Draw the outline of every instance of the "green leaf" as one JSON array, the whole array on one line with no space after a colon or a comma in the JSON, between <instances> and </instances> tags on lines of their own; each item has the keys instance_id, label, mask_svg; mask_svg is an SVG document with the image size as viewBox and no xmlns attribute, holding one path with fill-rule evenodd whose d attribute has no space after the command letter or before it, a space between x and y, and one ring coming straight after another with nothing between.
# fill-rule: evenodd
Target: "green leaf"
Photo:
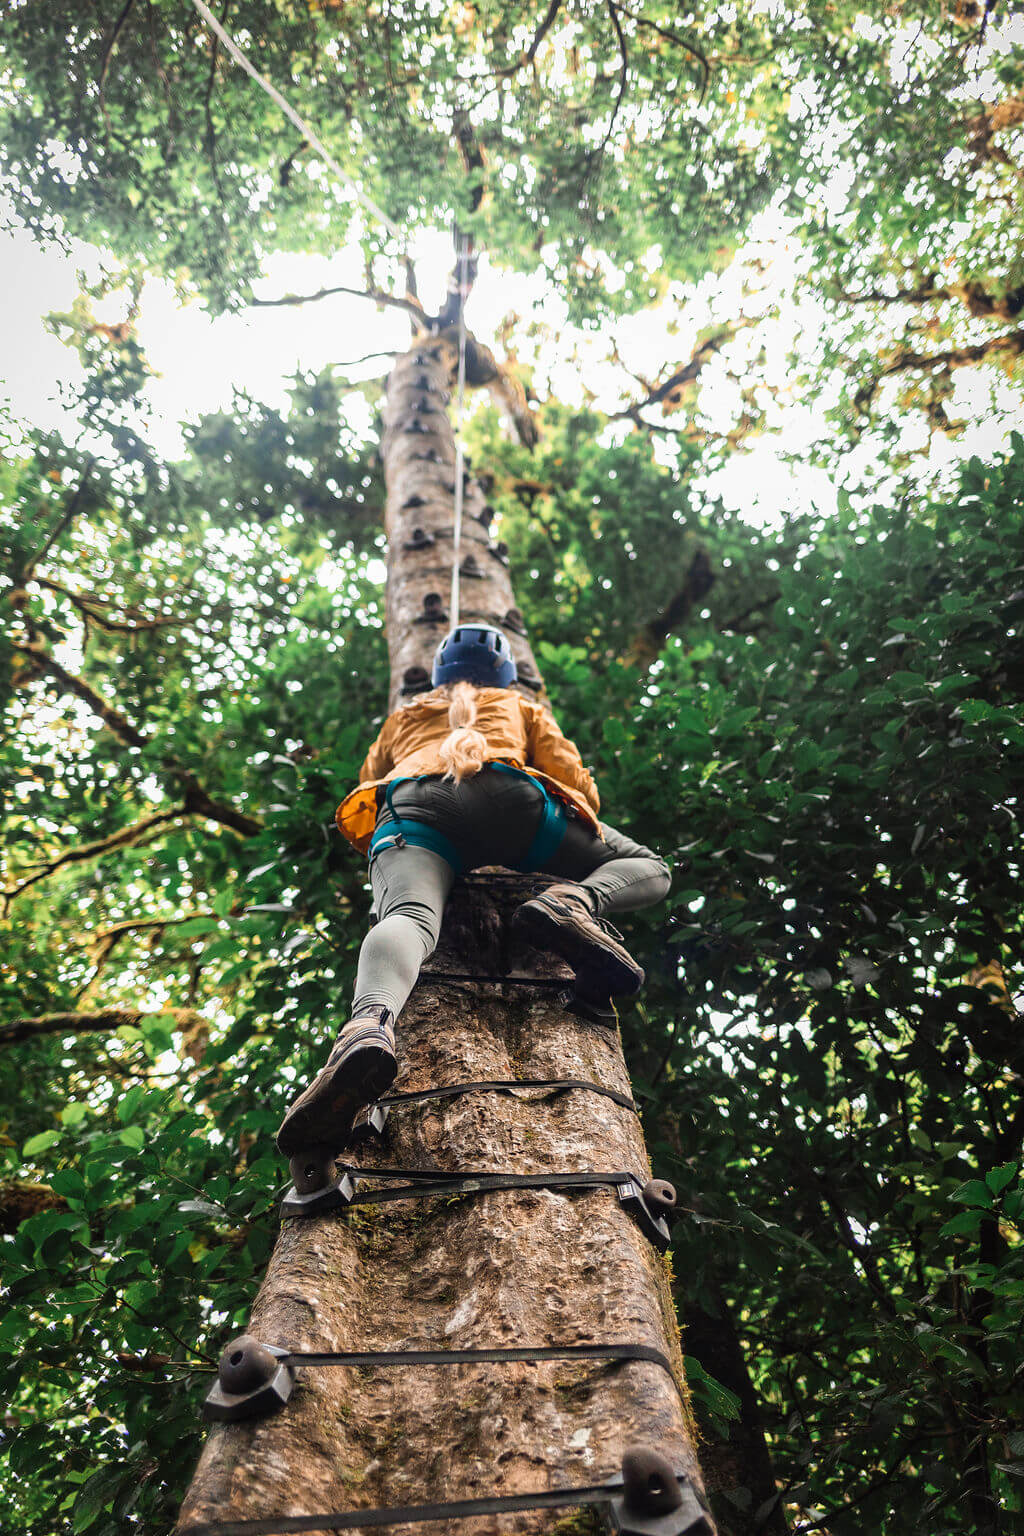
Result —
<instances>
[{"instance_id":1,"label":"green leaf","mask_svg":"<svg viewBox=\"0 0 1024 1536\"><path fill-rule=\"evenodd\" d=\"M985 1183L992 1194L998 1196L1016 1176L1018 1169L1018 1163L1012 1162L992 1170L985 1174Z\"/></svg>"},{"instance_id":2,"label":"green leaf","mask_svg":"<svg viewBox=\"0 0 1024 1536\"><path fill-rule=\"evenodd\" d=\"M74 1101L66 1106L61 1112L61 1119L64 1126L73 1127L79 1125L86 1119L88 1112L88 1106L80 1101Z\"/></svg>"},{"instance_id":3,"label":"green leaf","mask_svg":"<svg viewBox=\"0 0 1024 1536\"><path fill-rule=\"evenodd\" d=\"M75 1536L88 1530L105 1510L109 1509L113 1499L124 1477L123 1469L117 1465L102 1467L90 1476L78 1491L73 1504L72 1522Z\"/></svg>"},{"instance_id":4,"label":"green leaf","mask_svg":"<svg viewBox=\"0 0 1024 1536\"><path fill-rule=\"evenodd\" d=\"M189 920L168 930L168 935L180 939L190 938L218 930L218 924L216 920L206 917L202 917Z\"/></svg>"},{"instance_id":5,"label":"green leaf","mask_svg":"<svg viewBox=\"0 0 1024 1536\"><path fill-rule=\"evenodd\" d=\"M120 1142L134 1150L141 1151L145 1144L145 1136L143 1130L136 1126L128 1126L120 1132L118 1138Z\"/></svg>"},{"instance_id":6,"label":"green leaf","mask_svg":"<svg viewBox=\"0 0 1024 1536\"><path fill-rule=\"evenodd\" d=\"M116 1109L117 1119L123 1123L130 1121L136 1109L144 1097L146 1090L144 1084L136 1084L129 1090L119 1102Z\"/></svg>"},{"instance_id":7,"label":"green leaf","mask_svg":"<svg viewBox=\"0 0 1024 1536\"><path fill-rule=\"evenodd\" d=\"M37 1154L50 1148L56 1144L60 1138L59 1132L50 1130L38 1134L27 1141L23 1146L22 1155L27 1158L32 1158Z\"/></svg>"},{"instance_id":8,"label":"green leaf","mask_svg":"<svg viewBox=\"0 0 1024 1536\"><path fill-rule=\"evenodd\" d=\"M950 1198L961 1203L976 1206L991 1208L994 1204L992 1191L986 1183L979 1179L973 1179L965 1182L952 1192Z\"/></svg>"},{"instance_id":9,"label":"green leaf","mask_svg":"<svg viewBox=\"0 0 1024 1536\"><path fill-rule=\"evenodd\" d=\"M938 1234L939 1238L957 1235L976 1234L980 1228L984 1215L976 1209L959 1213L946 1222L940 1229Z\"/></svg>"},{"instance_id":10,"label":"green leaf","mask_svg":"<svg viewBox=\"0 0 1024 1536\"><path fill-rule=\"evenodd\" d=\"M684 1374L691 1391L702 1398L708 1408L722 1418L729 1420L739 1420L741 1416L741 1403L739 1397L708 1373L695 1357L685 1356L684 1361Z\"/></svg>"}]
</instances>

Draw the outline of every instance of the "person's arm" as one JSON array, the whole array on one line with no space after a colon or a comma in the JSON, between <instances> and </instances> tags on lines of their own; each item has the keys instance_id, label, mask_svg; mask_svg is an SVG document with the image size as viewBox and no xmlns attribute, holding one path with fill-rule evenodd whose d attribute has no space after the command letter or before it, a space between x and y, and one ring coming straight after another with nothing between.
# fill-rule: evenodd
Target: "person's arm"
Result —
<instances>
[{"instance_id":1,"label":"person's arm","mask_svg":"<svg viewBox=\"0 0 1024 1536\"><path fill-rule=\"evenodd\" d=\"M527 704L527 764L583 795L596 814L600 809L599 795L593 778L583 763L577 747L561 731L550 713L537 705Z\"/></svg>"},{"instance_id":2,"label":"person's arm","mask_svg":"<svg viewBox=\"0 0 1024 1536\"><path fill-rule=\"evenodd\" d=\"M394 765L391 749L392 733L390 729L391 716L384 723L379 734L369 750L359 772L359 782L364 783L382 779Z\"/></svg>"}]
</instances>

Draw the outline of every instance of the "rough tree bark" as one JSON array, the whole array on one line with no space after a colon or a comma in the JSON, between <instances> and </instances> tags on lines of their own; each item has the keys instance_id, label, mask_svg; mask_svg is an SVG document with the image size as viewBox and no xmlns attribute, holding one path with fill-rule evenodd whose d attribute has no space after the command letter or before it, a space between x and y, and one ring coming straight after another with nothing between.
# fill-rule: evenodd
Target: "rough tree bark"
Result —
<instances>
[{"instance_id":1,"label":"rough tree bark","mask_svg":"<svg viewBox=\"0 0 1024 1536\"><path fill-rule=\"evenodd\" d=\"M692 1423L677 1386L658 1365L546 1362L448 1367L303 1369L288 1407L271 1418L213 1428L180 1515L179 1533L203 1522L476 1497L590 1483L617 1475L627 1445L652 1443L700 1484ZM250 1332L265 1342L296 1350L457 1348L629 1341L663 1350L683 1378L667 1265L609 1189L583 1191L502 1191L353 1208L344 1215L285 1221L252 1313ZM628 1093L629 1083L617 1029L585 1022L567 1008L569 974L558 960L516 946L507 919L536 880L484 872L456 883L440 944L400 1020L398 1090L505 1079L574 1077ZM447 343L427 338L397 363L389 383L383 449L387 485L388 607L392 707L425 682L433 650L448 624L454 446L445 404L453 360ZM645 1181L650 1172L639 1121L632 1112L588 1091L523 1090L510 1094L479 1091L392 1111L383 1135L356 1154L362 1165L528 1172L630 1169ZM500 624L510 638L527 692L543 687L517 612L503 556L490 545L483 492L472 480L466 486L461 615ZM406 1532L583 1532L599 1527L593 1514L535 1512L394 1528Z\"/></svg>"}]
</instances>

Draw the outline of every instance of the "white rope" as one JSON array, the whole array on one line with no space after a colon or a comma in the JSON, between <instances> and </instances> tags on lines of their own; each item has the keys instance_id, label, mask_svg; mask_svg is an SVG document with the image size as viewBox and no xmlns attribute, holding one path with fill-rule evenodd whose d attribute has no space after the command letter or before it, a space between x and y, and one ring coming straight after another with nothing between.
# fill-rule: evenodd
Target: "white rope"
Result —
<instances>
[{"instance_id":1,"label":"white rope","mask_svg":"<svg viewBox=\"0 0 1024 1536\"><path fill-rule=\"evenodd\" d=\"M450 624L453 629L459 625L461 544L464 495L464 453L462 439L462 428L465 388L467 335L465 313L468 283L468 238L460 234L456 267L459 297L458 345L459 349L456 403L454 429L456 444L454 495L453 556L450 605Z\"/></svg>"},{"instance_id":2,"label":"white rope","mask_svg":"<svg viewBox=\"0 0 1024 1536\"><path fill-rule=\"evenodd\" d=\"M318 152L339 181L351 190L356 200L381 223L394 236L404 244L404 233L369 196L364 193L356 181L342 169L315 132L273 85L268 82L255 68L202 0L192 0L193 5L236 63L259 85Z\"/></svg>"}]
</instances>

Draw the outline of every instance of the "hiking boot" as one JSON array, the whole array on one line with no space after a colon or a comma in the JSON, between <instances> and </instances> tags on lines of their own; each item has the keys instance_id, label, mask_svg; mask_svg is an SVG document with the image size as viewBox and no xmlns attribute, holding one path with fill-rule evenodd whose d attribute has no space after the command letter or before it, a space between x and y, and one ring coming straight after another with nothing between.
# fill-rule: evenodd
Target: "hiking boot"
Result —
<instances>
[{"instance_id":1,"label":"hiking boot","mask_svg":"<svg viewBox=\"0 0 1024 1536\"><path fill-rule=\"evenodd\" d=\"M349 1022L343 1029L323 1069L289 1109L276 1136L278 1148L287 1157L314 1147L335 1151L344 1146L356 1112L382 1094L392 1083L397 1073L393 1014L384 1006L371 1009Z\"/></svg>"},{"instance_id":2,"label":"hiking boot","mask_svg":"<svg viewBox=\"0 0 1024 1536\"><path fill-rule=\"evenodd\" d=\"M521 905L513 915L513 924L524 933L535 947L552 951L567 961L576 974L579 991L590 996L632 995L640 990L646 975L628 952L617 929L594 913L584 887L573 883L558 883Z\"/></svg>"}]
</instances>

